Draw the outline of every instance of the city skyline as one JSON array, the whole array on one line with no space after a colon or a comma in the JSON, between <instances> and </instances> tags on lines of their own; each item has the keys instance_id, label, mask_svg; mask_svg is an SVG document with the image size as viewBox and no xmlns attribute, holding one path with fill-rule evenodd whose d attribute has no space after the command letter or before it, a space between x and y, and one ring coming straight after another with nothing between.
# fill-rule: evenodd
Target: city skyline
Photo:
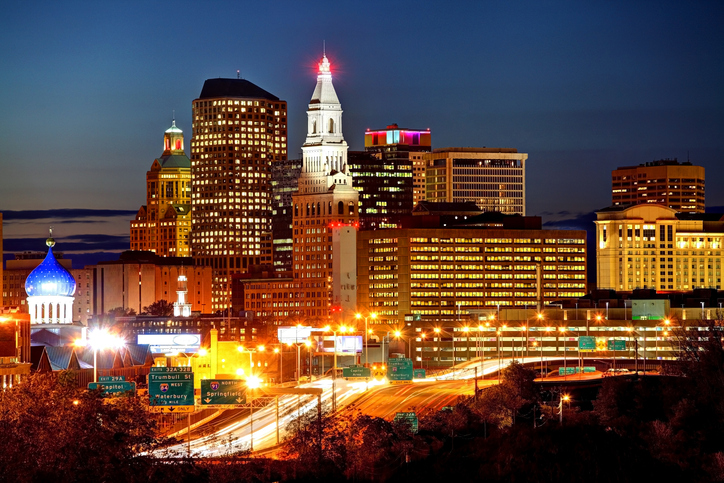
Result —
<instances>
[{"instance_id":1,"label":"city skyline","mask_svg":"<svg viewBox=\"0 0 724 483\"><path fill-rule=\"evenodd\" d=\"M365 129L380 129L394 122L410 128L431 129L433 147L506 147L529 153L526 212L548 220L573 218L610 205L610 170L663 158L687 159L706 168L710 186L722 177L724 95L720 88L724 79L724 34L715 26L723 7L709 2L656 4L558 5L556 10L532 3L516 5L463 4L444 8L425 2L397 4L397 11L381 13L375 2L362 7L313 3L306 9L258 4L247 8L214 4L204 8L180 1L170 10L144 5L145 15L138 21L135 9L107 6L14 5L8 9L8 24L1 35L13 48L0 55L6 68L0 76L0 91L5 108L0 119L4 139L0 146L0 209L8 213L5 218L6 252L28 239L44 239L48 224L58 224L59 241L76 242L80 251L115 247L128 237L128 222L144 199L144 176L154 158L161 154L160 136L174 118L187 137L191 136L191 106L206 78L240 76L289 102L289 158L299 157L305 133L305 109L324 40L345 115L344 132L352 150L363 150ZM708 189L707 206L724 206L724 195ZM219 18L232 19L229 30L218 28ZM96 209L118 210L112 220ZM59 218L43 210L66 209ZM199 35L195 32L213 28L216 35Z\"/></svg>"}]
</instances>

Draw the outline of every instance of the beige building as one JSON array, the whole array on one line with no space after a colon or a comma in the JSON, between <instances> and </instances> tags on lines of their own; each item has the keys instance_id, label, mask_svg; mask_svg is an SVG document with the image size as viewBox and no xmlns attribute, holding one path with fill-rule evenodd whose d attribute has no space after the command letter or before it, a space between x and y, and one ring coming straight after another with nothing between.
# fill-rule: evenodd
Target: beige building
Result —
<instances>
[{"instance_id":1,"label":"beige building","mask_svg":"<svg viewBox=\"0 0 724 483\"><path fill-rule=\"evenodd\" d=\"M680 163L675 159L649 162L638 166L620 167L612 172L612 206L622 206L649 203L664 205L681 212L698 212L703 213L705 209L705 168L693 165L689 162Z\"/></svg>"},{"instance_id":2,"label":"beige building","mask_svg":"<svg viewBox=\"0 0 724 483\"><path fill-rule=\"evenodd\" d=\"M651 288L661 291L670 290L674 291L691 290L697 288L721 288L722 243L724 239L724 220L720 214L709 215L705 214L677 213L674 209L656 204L640 204L628 207L612 207L597 212L596 229L597 288L628 291L638 288Z\"/></svg>"},{"instance_id":3,"label":"beige building","mask_svg":"<svg viewBox=\"0 0 724 483\"><path fill-rule=\"evenodd\" d=\"M191 144L192 202L192 255L196 264L213 269L213 289L212 310L224 310L230 305L230 286L232 274L251 272L252 265L272 265L272 236L271 217L273 206L271 178L273 162L286 160L287 154L287 103L245 79L207 79L199 97L193 101L193 139Z\"/></svg>"},{"instance_id":4,"label":"beige building","mask_svg":"<svg viewBox=\"0 0 724 483\"><path fill-rule=\"evenodd\" d=\"M191 163L184 151L184 142L183 133L175 124L175 119L172 125L164 134L164 150L162 156L155 159L146 175L146 188L147 204L140 208L135 219L131 221L130 249L136 251L151 251L161 256L173 256L186 257L190 256L189 242L191 227Z\"/></svg>"},{"instance_id":5,"label":"beige building","mask_svg":"<svg viewBox=\"0 0 724 483\"><path fill-rule=\"evenodd\" d=\"M582 297L586 292L586 231L543 230L539 229L454 228L416 228L359 232L357 249L358 271L358 304L361 309L379 314L379 322L403 323L406 315L445 319L454 319L485 310L526 306L532 309L560 299Z\"/></svg>"},{"instance_id":6,"label":"beige building","mask_svg":"<svg viewBox=\"0 0 724 483\"><path fill-rule=\"evenodd\" d=\"M424 155L427 162L425 200L432 202L475 202L482 211L495 211L507 214L516 214L525 215L525 165L528 155L511 148L443 148Z\"/></svg>"},{"instance_id":7,"label":"beige building","mask_svg":"<svg viewBox=\"0 0 724 483\"><path fill-rule=\"evenodd\" d=\"M178 277L184 274L187 278L187 303L191 303L193 312L210 313L212 308L211 298L212 274L210 267L193 266L192 261L188 258L183 259L175 257L159 257L147 252L125 252L118 261L100 263L86 268L92 271L92 283L94 291L92 314L99 315L107 313L115 308L132 309L140 315L144 307L163 299L173 304L177 297Z\"/></svg>"}]
</instances>

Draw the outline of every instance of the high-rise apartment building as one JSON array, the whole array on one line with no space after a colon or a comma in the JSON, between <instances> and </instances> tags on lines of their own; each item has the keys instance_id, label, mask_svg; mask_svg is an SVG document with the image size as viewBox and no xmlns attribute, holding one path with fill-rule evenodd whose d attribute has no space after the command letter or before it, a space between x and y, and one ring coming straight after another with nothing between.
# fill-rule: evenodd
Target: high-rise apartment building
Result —
<instances>
[{"instance_id":1,"label":"high-rise apartment building","mask_svg":"<svg viewBox=\"0 0 724 483\"><path fill-rule=\"evenodd\" d=\"M424 162L422 154L431 150L430 131L401 129L395 123L385 129L372 131L368 130L365 134L365 152L349 152L349 162L355 188L360 194L360 225L362 229L395 228L400 227L402 218L410 215L416 201L420 199L420 185L424 191Z\"/></svg>"},{"instance_id":2,"label":"high-rise apartment building","mask_svg":"<svg viewBox=\"0 0 724 483\"><path fill-rule=\"evenodd\" d=\"M651 161L637 166L621 167L612 171L612 202L613 206L633 205L643 203L652 203L664 205L681 212L696 212L703 213L705 209L705 168L693 165L689 162L679 163L676 159L670 160Z\"/></svg>"},{"instance_id":3,"label":"high-rise apartment building","mask_svg":"<svg viewBox=\"0 0 724 483\"><path fill-rule=\"evenodd\" d=\"M511 148L443 148L424 155L427 161L426 182L426 200L433 202L458 202L473 201L484 211L495 211L507 214L516 214L525 215L525 165L528 155Z\"/></svg>"},{"instance_id":4,"label":"high-rise apartment building","mask_svg":"<svg viewBox=\"0 0 724 483\"><path fill-rule=\"evenodd\" d=\"M192 255L197 265L213 267L213 291L212 310L222 310L230 305L230 282L232 274L247 272L252 265L272 265L272 190L271 183L272 163L287 160L287 103L245 79L206 79L200 96L193 101L193 138L191 146L192 204Z\"/></svg>"},{"instance_id":5,"label":"high-rise apartment building","mask_svg":"<svg viewBox=\"0 0 724 483\"><path fill-rule=\"evenodd\" d=\"M721 214L685 213L677 212L671 208L656 204L638 204L640 205L611 207L597 212L596 235L597 288L627 291L642 288L650 288L662 291L681 291L702 288L721 288L721 270L724 252L722 248L724 241L724 219Z\"/></svg>"},{"instance_id":6,"label":"high-rise apartment building","mask_svg":"<svg viewBox=\"0 0 724 483\"><path fill-rule=\"evenodd\" d=\"M146 190L147 204L140 208L135 219L130 222L131 229L130 250L151 251L161 256L171 256L186 257L190 256L191 209L191 163L184 151L184 140L183 133L176 125L174 120L171 127L164 132L164 150L161 157L155 159L146 175Z\"/></svg>"},{"instance_id":7,"label":"high-rise apartment building","mask_svg":"<svg viewBox=\"0 0 724 483\"><path fill-rule=\"evenodd\" d=\"M354 256L339 260L333 260L333 252L338 235L343 232L347 243L345 250L349 249L349 243L354 244L355 236L349 236L348 230L334 230L342 226L351 227L353 233L359 222L358 208L359 194L353 187L347 157L348 146L342 132L342 109L332 82L331 66L325 54L320 62L316 85L307 110L308 132L303 147L303 166L299 181L299 191L293 195L294 262L294 279L308 288L309 300L317 308L312 315L327 316L332 305L354 305L354 301L344 300L334 294L333 277L345 272L346 285L356 286L356 264ZM334 267L341 262L342 267Z\"/></svg>"}]
</instances>

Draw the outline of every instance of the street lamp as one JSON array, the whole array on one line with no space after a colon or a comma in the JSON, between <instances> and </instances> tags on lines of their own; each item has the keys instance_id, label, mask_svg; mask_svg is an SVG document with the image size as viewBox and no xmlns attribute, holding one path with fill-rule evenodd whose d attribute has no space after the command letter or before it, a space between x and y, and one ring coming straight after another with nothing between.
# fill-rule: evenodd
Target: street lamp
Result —
<instances>
[{"instance_id":1,"label":"street lamp","mask_svg":"<svg viewBox=\"0 0 724 483\"><path fill-rule=\"evenodd\" d=\"M93 350L94 382L98 382L97 369L97 351L110 348L122 348L125 344L122 338L114 336L104 329L96 329L91 331L86 342L80 339L79 339L74 342L74 346L81 347L89 344Z\"/></svg>"},{"instance_id":2,"label":"street lamp","mask_svg":"<svg viewBox=\"0 0 724 483\"><path fill-rule=\"evenodd\" d=\"M562 395L559 402L559 421L561 425L563 422L563 402L569 402L570 400L570 396L566 394L567 395Z\"/></svg>"},{"instance_id":3,"label":"street lamp","mask_svg":"<svg viewBox=\"0 0 724 483\"><path fill-rule=\"evenodd\" d=\"M364 316L360 313L356 313L355 316L358 320L363 318L365 322L365 340L368 340L369 333L368 328L368 318L375 320L377 317L377 313L372 312L374 313L370 313L368 317ZM368 354L368 343L365 343L365 365L369 365Z\"/></svg>"}]
</instances>

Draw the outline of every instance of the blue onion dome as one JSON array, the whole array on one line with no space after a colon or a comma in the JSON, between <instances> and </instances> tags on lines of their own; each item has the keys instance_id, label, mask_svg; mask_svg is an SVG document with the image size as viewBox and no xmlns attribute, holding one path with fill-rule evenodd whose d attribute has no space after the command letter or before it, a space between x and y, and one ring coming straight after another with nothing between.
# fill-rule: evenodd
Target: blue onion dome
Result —
<instances>
[{"instance_id":1,"label":"blue onion dome","mask_svg":"<svg viewBox=\"0 0 724 483\"><path fill-rule=\"evenodd\" d=\"M25 285L25 289L28 296L73 296L76 288L76 283L73 277L55 258L53 254L52 249L55 243L54 239L51 237L45 241L48 248L48 252L43 262L39 265L28 275Z\"/></svg>"}]
</instances>

